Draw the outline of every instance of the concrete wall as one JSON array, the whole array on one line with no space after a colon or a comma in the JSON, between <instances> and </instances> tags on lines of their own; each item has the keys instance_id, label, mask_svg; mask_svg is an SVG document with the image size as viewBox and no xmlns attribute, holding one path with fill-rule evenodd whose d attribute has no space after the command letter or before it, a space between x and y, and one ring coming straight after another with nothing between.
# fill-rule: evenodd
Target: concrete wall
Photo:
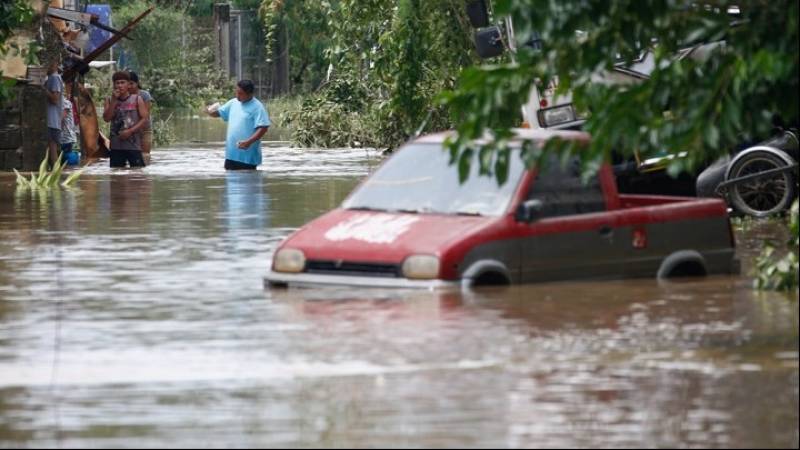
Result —
<instances>
[{"instance_id":1,"label":"concrete wall","mask_svg":"<svg viewBox=\"0 0 800 450\"><path fill-rule=\"evenodd\" d=\"M7 171L14 169L25 171L32 171L37 170L47 151L47 134L46 111L47 99L45 91L40 85L19 85L13 88L14 94L10 101L0 105L0 170Z\"/></svg>"}]
</instances>

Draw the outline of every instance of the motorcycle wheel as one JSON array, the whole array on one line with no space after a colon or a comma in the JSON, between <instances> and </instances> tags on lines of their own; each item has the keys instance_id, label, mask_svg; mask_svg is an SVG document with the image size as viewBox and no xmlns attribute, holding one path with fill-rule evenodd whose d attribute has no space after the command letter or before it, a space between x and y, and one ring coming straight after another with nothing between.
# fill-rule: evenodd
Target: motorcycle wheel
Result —
<instances>
[{"instance_id":1,"label":"motorcycle wheel","mask_svg":"<svg viewBox=\"0 0 800 450\"><path fill-rule=\"evenodd\" d=\"M738 212L756 217L765 217L786 210L791 204L796 194L796 188L793 174L789 172L782 172L770 177L758 179L736 184L731 187L730 195L731 205ZM731 170L729 179L734 179L786 166L786 163L780 158L767 152L754 152L743 157L735 163Z\"/></svg>"}]
</instances>

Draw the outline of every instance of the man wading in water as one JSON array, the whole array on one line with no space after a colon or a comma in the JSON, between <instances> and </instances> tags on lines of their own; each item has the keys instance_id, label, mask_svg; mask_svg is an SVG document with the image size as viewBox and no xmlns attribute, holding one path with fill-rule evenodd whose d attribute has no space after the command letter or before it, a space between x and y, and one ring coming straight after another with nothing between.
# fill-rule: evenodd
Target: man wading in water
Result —
<instances>
[{"instance_id":1,"label":"man wading in water","mask_svg":"<svg viewBox=\"0 0 800 450\"><path fill-rule=\"evenodd\" d=\"M130 84L130 77L127 72L121 71L113 74L114 91L111 97L106 100L103 115L104 121L111 122L110 141L110 167L126 167L126 163L132 167L144 167L145 163L142 154L142 139L141 132L148 123L149 113L147 106L140 95L130 94L129 90Z\"/></svg>"},{"instance_id":2,"label":"man wading in water","mask_svg":"<svg viewBox=\"0 0 800 450\"><path fill-rule=\"evenodd\" d=\"M260 139L267 131L271 123L266 109L262 103L254 97L254 83L249 80L242 80L237 83L236 92L236 98L230 100L220 107L217 103L207 108L207 113L213 117L220 117L227 122L226 153L225 170L255 170L262 162L262 155L260 145Z\"/></svg>"}]
</instances>

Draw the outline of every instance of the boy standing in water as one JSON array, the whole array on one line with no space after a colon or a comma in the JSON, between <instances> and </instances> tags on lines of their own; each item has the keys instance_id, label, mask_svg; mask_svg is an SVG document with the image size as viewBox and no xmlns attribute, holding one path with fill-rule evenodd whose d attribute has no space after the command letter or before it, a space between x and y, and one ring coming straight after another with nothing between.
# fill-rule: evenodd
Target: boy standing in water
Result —
<instances>
[{"instance_id":1,"label":"boy standing in water","mask_svg":"<svg viewBox=\"0 0 800 450\"><path fill-rule=\"evenodd\" d=\"M131 84L130 94L139 95L144 101L149 113L151 113L152 102L153 100L152 96L147 90L141 89L139 78L136 72L130 71L129 73ZM142 136L142 152L146 157L149 156L152 146L152 138L153 134L152 127L152 115L148 119L147 124L141 134Z\"/></svg>"},{"instance_id":2,"label":"boy standing in water","mask_svg":"<svg viewBox=\"0 0 800 450\"><path fill-rule=\"evenodd\" d=\"M132 167L144 167L145 163L142 155L141 132L145 127L149 118L149 111L141 96L129 93L130 83L129 72L119 71L112 76L114 91L111 97L106 100L103 115L104 121L111 122L110 143L110 167L125 167L126 163Z\"/></svg>"},{"instance_id":3,"label":"boy standing in water","mask_svg":"<svg viewBox=\"0 0 800 450\"><path fill-rule=\"evenodd\" d=\"M62 118L60 144L61 152L68 165L73 165L77 164L77 152L73 155L74 146L77 141L77 136L78 130L75 124L73 110L73 105L71 100L65 97L63 101L64 117Z\"/></svg>"},{"instance_id":4,"label":"boy standing in water","mask_svg":"<svg viewBox=\"0 0 800 450\"><path fill-rule=\"evenodd\" d=\"M59 63L56 59L48 65L47 72L48 76L45 84L45 88L47 92L47 101L48 153L48 161L50 166L54 166L59 154L59 150L61 143L61 128L62 118L64 114L63 105L63 98L64 84L59 72Z\"/></svg>"}]
</instances>

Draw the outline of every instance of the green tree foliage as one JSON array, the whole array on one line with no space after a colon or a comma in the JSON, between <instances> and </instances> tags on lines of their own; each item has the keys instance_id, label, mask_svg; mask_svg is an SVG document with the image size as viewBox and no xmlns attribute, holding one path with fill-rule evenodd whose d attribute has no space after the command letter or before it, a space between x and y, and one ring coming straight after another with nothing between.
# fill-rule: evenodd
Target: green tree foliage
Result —
<instances>
[{"instance_id":1,"label":"green tree foliage","mask_svg":"<svg viewBox=\"0 0 800 450\"><path fill-rule=\"evenodd\" d=\"M0 51L6 51L5 44L12 34L14 29L21 25L28 23L32 20L34 13L33 9L29 5L27 1L23 0L13 0L0 3Z\"/></svg>"},{"instance_id":2,"label":"green tree foliage","mask_svg":"<svg viewBox=\"0 0 800 450\"><path fill-rule=\"evenodd\" d=\"M136 26L131 34L132 40L123 39L116 45L134 56L137 64L148 67L153 67L171 65L183 61L186 50L185 39L193 24L180 10L164 6L156 8L142 21ZM127 2L114 9L113 17L115 24L121 27L150 7L150 3L142 0Z\"/></svg>"},{"instance_id":3,"label":"green tree foliage","mask_svg":"<svg viewBox=\"0 0 800 450\"><path fill-rule=\"evenodd\" d=\"M290 37L289 64L291 68L290 78L294 92L307 92L315 90L323 82L328 66L328 60L326 55L327 45L331 40L328 17L330 6L325 2L316 2L284 0L255 0L261 2L257 5L242 5L258 10L262 21L265 35L265 53L269 62L274 62L276 43L281 32Z\"/></svg>"},{"instance_id":4,"label":"green tree foliage","mask_svg":"<svg viewBox=\"0 0 800 450\"><path fill-rule=\"evenodd\" d=\"M17 27L30 23L33 19L35 13L26 0L3 0L0 4L0 58L3 58L10 50L15 51L19 51L22 49L11 49L7 42ZM0 71L0 102L5 101L9 95L9 90L10 84L4 81L2 77L2 71Z\"/></svg>"},{"instance_id":5,"label":"green tree foliage","mask_svg":"<svg viewBox=\"0 0 800 450\"><path fill-rule=\"evenodd\" d=\"M423 126L425 131L447 128L451 125L446 109L434 100L441 91L452 88L461 69L476 62L462 0L443 0L432 2L417 0L334 0L318 2L304 2L296 0L263 0L260 8L270 50L274 46L277 32L283 25L288 27L291 60L293 68L303 59L315 62L300 79L320 80L320 83L304 84L299 92L307 95L302 108L286 117L294 133L293 138L303 145L342 146L356 143L381 147L395 147ZM301 43L314 42L315 48Z\"/></svg>"},{"instance_id":6,"label":"green tree foliage","mask_svg":"<svg viewBox=\"0 0 800 450\"><path fill-rule=\"evenodd\" d=\"M756 259L754 284L756 288L768 290L786 290L797 289L800 275L798 271L800 267L798 256L798 246L800 246L800 221L798 215L798 201L796 200L789 212L789 239L786 243L787 249L780 258L777 249L768 243L762 252Z\"/></svg>"},{"instance_id":7,"label":"green tree foliage","mask_svg":"<svg viewBox=\"0 0 800 450\"><path fill-rule=\"evenodd\" d=\"M424 79L425 57L428 51L426 36L419 30L422 20L419 0L400 0L391 31L385 41L388 52L394 57L386 58L382 68L384 77L391 85L389 109L389 118L395 125L394 130L395 140L401 140L413 134L424 116L429 98L423 90L418 88Z\"/></svg>"},{"instance_id":8,"label":"green tree foliage","mask_svg":"<svg viewBox=\"0 0 800 450\"><path fill-rule=\"evenodd\" d=\"M689 151L689 158L676 158L669 169L673 174L729 151L740 142L767 137L776 116L784 123L795 125L798 120L798 1L749 2L658 0L581 1L566 2L558 0L498 0L493 3L496 17L511 16L519 43L528 41L537 31L542 37L543 50L522 46L513 63L489 65L465 71L457 89L443 97L459 122L459 139L451 146L455 153L463 154L470 146L469 141L491 129L501 141L519 121L519 111L536 79L543 85L558 76L560 92L571 91L577 108L590 114L584 129L593 135L592 145L580 151L588 165L595 166L613 151L629 155L638 150L643 156ZM625 86L596 82L621 61L632 62L645 48L654 51L657 66L648 80ZM677 53L694 43L724 42L710 51L706 58L676 58ZM739 5L741 13L735 17L728 14L728 6Z\"/></svg>"},{"instance_id":9,"label":"green tree foliage","mask_svg":"<svg viewBox=\"0 0 800 450\"><path fill-rule=\"evenodd\" d=\"M208 100L229 97L233 91L233 84L215 64L213 51L215 35L208 18L198 18L185 14L190 2L162 2L158 7L136 26L131 34L132 40L122 40L118 45L129 57L129 68L138 71L142 86L150 92L160 107L198 107ZM154 2L142 0L121 2L114 10L114 24L125 24L148 8ZM108 89L112 85L108 79Z\"/></svg>"}]
</instances>

